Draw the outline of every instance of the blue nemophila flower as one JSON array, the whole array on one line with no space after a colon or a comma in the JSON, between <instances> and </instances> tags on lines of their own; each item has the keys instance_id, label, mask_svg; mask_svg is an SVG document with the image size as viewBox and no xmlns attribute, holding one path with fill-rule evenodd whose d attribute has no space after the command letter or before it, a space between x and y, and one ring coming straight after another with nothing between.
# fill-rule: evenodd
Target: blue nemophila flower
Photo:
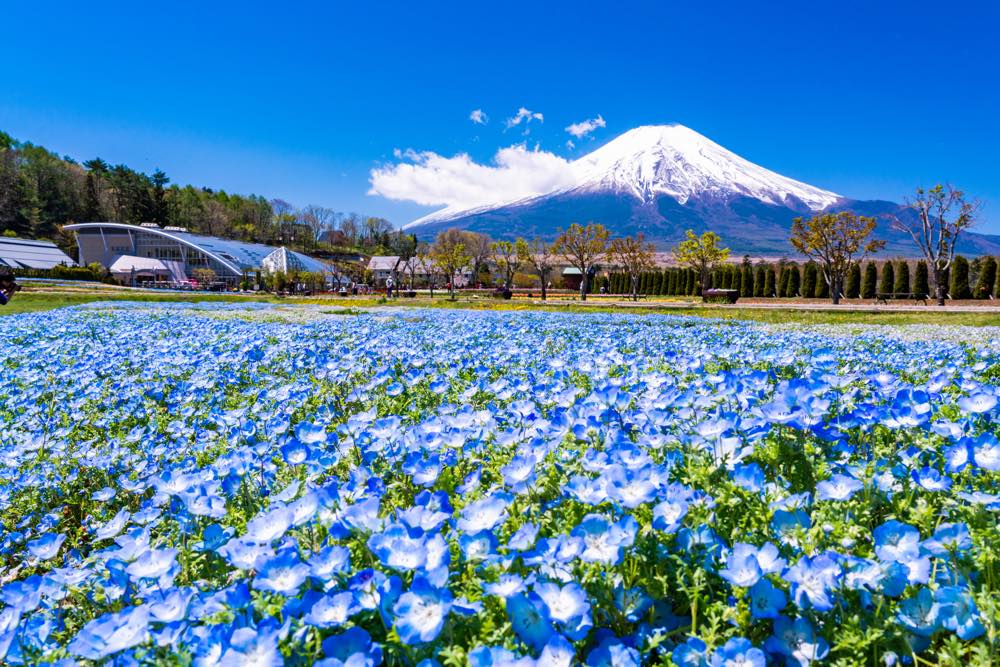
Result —
<instances>
[{"instance_id":1,"label":"blue nemophila flower","mask_svg":"<svg viewBox=\"0 0 1000 667\"><path fill-rule=\"evenodd\" d=\"M118 613L106 614L86 623L70 643L68 648L72 654L91 660L101 660L120 651L142 644L147 640L149 633L149 612L145 606L140 605L128 608Z\"/></svg>"},{"instance_id":2,"label":"blue nemophila flower","mask_svg":"<svg viewBox=\"0 0 1000 667\"><path fill-rule=\"evenodd\" d=\"M726 567L719 571L719 575L735 587L747 588L751 587L760 580L763 572L757 559L757 549L752 545L741 543L736 543L726 559Z\"/></svg>"},{"instance_id":3,"label":"blue nemophila flower","mask_svg":"<svg viewBox=\"0 0 1000 667\"><path fill-rule=\"evenodd\" d=\"M514 595L506 599L506 610L513 629L518 638L536 651L541 651L555 632L550 619L548 609L544 602L537 594L533 593Z\"/></svg>"},{"instance_id":4,"label":"blue nemophila flower","mask_svg":"<svg viewBox=\"0 0 1000 667\"><path fill-rule=\"evenodd\" d=\"M835 474L830 479L817 483L816 488L816 499L821 500L844 501L849 499L857 492L864 488L864 484L860 481L847 475L841 474Z\"/></svg>"},{"instance_id":5,"label":"blue nemophila flower","mask_svg":"<svg viewBox=\"0 0 1000 667\"><path fill-rule=\"evenodd\" d=\"M386 567L403 570L413 570L423 567L427 561L426 538L423 534L414 536L402 523L392 523L384 531L370 536L367 542L369 548Z\"/></svg>"},{"instance_id":6,"label":"blue nemophila flower","mask_svg":"<svg viewBox=\"0 0 1000 667\"><path fill-rule=\"evenodd\" d=\"M824 553L813 557L803 556L785 572L784 578L792 584L791 592L796 605L803 608L810 608L820 611L828 611L834 607L834 591L838 585L841 574L841 567L829 553Z\"/></svg>"},{"instance_id":7,"label":"blue nemophila flower","mask_svg":"<svg viewBox=\"0 0 1000 667\"><path fill-rule=\"evenodd\" d=\"M350 553L347 548L337 545L330 545L324 547L307 559L310 567L310 575L325 583L331 581L335 575L348 572L350 565Z\"/></svg>"},{"instance_id":8,"label":"blue nemophila flower","mask_svg":"<svg viewBox=\"0 0 1000 667\"><path fill-rule=\"evenodd\" d=\"M923 541L923 548L932 555L940 557L963 552L969 550L973 545L968 526L964 523L949 523L940 525L931 537Z\"/></svg>"},{"instance_id":9,"label":"blue nemophila flower","mask_svg":"<svg viewBox=\"0 0 1000 667\"><path fill-rule=\"evenodd\" d=\"M759 493L765 488L766 478L763 470L758 463L750 463L748 464L738 464L734 466L730 474L733 483L742 488L753 493Z\"/></svg>"},{"instance_id":10,"label":"blue nemophila flower","mask_svg":"<svg viewBox=\"0 0 1000 667\"><path fill-rule=\"evenodd\" d=\"M963 411L974 414L986 413L991 411L997 406L997 397L994 393L976 392L968 396L964 396L958 400L958 405Z\"/></svg>"},{"instance_id":11,"label":"blue nemophila flower","mask_svg":"<svg viewBox=\"0 0 1000 667\"><path fill-rule=\"evenodd\" d=\"M216 523L206 526L202 533L202 541L192 546L199 551L212 551L216 550L229 541L233 534L233 530Z\"/></svg>"},{"instance_id":12,"label":"blue nemophila flower","mask_svg":"<svg viewBox=\"0 0 1000 667\"><path fill-rule=\"evenodd\" d=\"M459 536L459 545L466 561L473 562L488 560L495 556L498 543L496 537L492 531L483 531L473 534L466 533Z\"/></svg>"},{"instance_id":13,"label":"blue nemophila flower","mask_svg":"<svg viewBox=\"0 0 1000 667\"><path fill-rule=\"evenodd\" d=\"M216 551L235 567L245 570L257 569L267 560L274 556L274 551L269 545L239 538L232 538L221 546L216 548Z\"/></svg>"},{"instance_id":14,"label":"blue nemophila flower","mask_svg":"<svg viewBox=\"0 0 1000 667\"><path fill-rule=\"evenodd\" d=\"M491 530L504 521L507 515L506 510L509 503L509 497L504 494L496 493L469 504L463 508L456 523L456 528L461 531L469 533L476 533L486 530Z\"/></svg>"},{"instance_id":15,"label":"blue nemophila flower","mask_svg":"<svg viewBox=\"0 0 1000 667\"><path fill-rule=\"evenodd\" d=\"M517 574L507 573L500 576L496 582L483 584L483 589L486 594L495 596L506 599L518 593L523 593L531 582L526 580Z\"/></svg>"},{"instance_id":16,"label":"blue nemophila flower","mask_svg":"<svg viewBox=\"0 0 1000 667\"><path fill-rule=\"evenodd\" d=\"M671 656L672 662L679 667L705 667L708 663L708 648L704 641L697 637L691 636L682 644L677 645L673 650Z\"/></svg>"},{"instance_id":17,"label":"blue nemophila flower","mask_svg":"<svg viewBox=\"0 0 1000 667\"><path fill-rule=\"evenodd\" d=\"M971 640L983 634L985 629L979 618L979 613L975 604L967 589L959 586L944 586L935 591L935 601L939 608L938 615L938 621L943 628L953 631L963 640Z\"/></svg>"},{"instance_id":18,"label":"blue nemophila flower","mask_svg":"<svg viewBox=\"0 0 1000 667\"><path fill-rule=\"evenodd\" d=\"M914 527L895 520L890 520L875 529L873 534L876 556L883 561L905 563L915 560L921 556L919 531Z\"/></svg>"},{"instance_id":19,"label":"blue nemophila flower","mask_svg":"<svg viewBox=\"0 0 1000 667\"><path fill-rule=\"evenodd\" d=\"M747 638L735 637L728 640L724 645L713 652L710 661L711 667L766 667L766 656L762 650L754 646Z\"/></svg>"},{"instance_id":20,"label":"blue nemophila flower","mask_svg":"<svg viewBox=\"0 0 1000 667\"><path fill-rule=\"evenodd\" d=\"M520 551L525 551L529 549L534 545L539 529L537 524L529 522L521 526L508 540L505 546L509 549Z\"/></svg>"},{"instance_id":21,"label":"blue nemophila flower","mask_svg":"<svg viewBox=\"0 0 1000 667\"><path fill-rule=\"evenodd\" d=\"M281 454L286 463L290 465L298 465L306 463L309 459L311 454L310 448L304 443L296 439L292 439L281 448Z\"/></svg>"},{"instance_id":22,"label":"blue nemophila flower","mask_svg":"<svg viewBox=\"0 0 1000 667\"><path fill-rule=\"evenodd\" d=\"M116 515L96 529L95 534L95 538L99 540L115 538L123 530L130 519L131 515L127 510L123 508L116 513Z\"/></svg>"},{"instance_id":23,"label":"blue nemophila flower","mask_svg":"<svg viewBox=\"0 0 1000 667\"><path fill-rule=\"evenodd\" d=\"M900 602L897 617L898 621L910 632L921 637L930 637L940 626L940 606L930 589L922 586L915 595Z\"/></svg>"},{"instance_id":24,"label":"blue nemophila flower","mask_svg":"<svg viewBox=\"0 0 1000 667\"><path fill-rule=\"evenodd\" d=\"M799 534L807 530L811 527L811 518L805 511L801 510L788 511L783 509L775 511L770 525L772 529L778 536L781 542L793 546L797 546L799 542Z\"/></svg>"},{"instance_id":25,"label":"blue nemophila flower","mask_svg":"<svg viewBox=\"0 0 1000 667\"><path fill-rule=\"evenodd\" d=\"M299 441L307 445L321 445L327 442L329 435L323 425L309 422L301 422L295 426L295 438Z\"/></svg>"},{"instance_id":26,"label":"blue nemophila flower","mask_svg":"<svg viewBox=\"0 0 1000 667\"><path fill-rule=\"evenodd\" d=\"M263 543L269 543L281 538L292 525L294 517L293 511L287 507L280 507L260 514L248 522L246 532L243 537L248 540Z\"/></svg>"},{"instance_id":27,"label":"blue nemophila flower","mask_svg":"<svg viewBox=\"0 0 1000 667\"><path fill-rule=\"evenodd\" d=\"M753 618L776 618L785 607L787 603L786 594L766 579L759 579L750 590L750 610Z\"/></svg>"},{"instance_id":28,"label":"blue nemophila flower","mask_svg":"<svg viewBox=\"0 0 1000 667\"><path fill-rule=\"evenodd\" d=\"M0 661L6 656L10 646L16 636L20 619L20 613L18 609L14 607L8 607L0 611Z\"/></svg>"},{"instance_id":29,"label":"blue nemophila flower","mask_svg":"<svg viewBox=\"0 0 1000 667\"><path fill-rule=\"evenodd\" d=\"M985 470L993 472L1000 471L1000 441L991 433L984 433L977 438L973 446L973 458L977 466Z\"/></svg>"},{"instance_id":30,"label":"blue nemophila flower","mask_svg":"<svg viewBox=\"0 0 1000 667\"><path fill-rule=\"evenodd\" d=\"M301 561L295 548L282 549L275 557L269 559L262 564L253 581L254 589L290 595L296 594L310 572L310 566Z\"/></svg>"},{"instance_id":31,"label":"blue nemophila flower","mask_svg":"<svg viewBox=\"0 0 1000 667\"><path fill-rule=\"evenodd\" d=\"M108 501L115 497L116 493L115 489L106 486L92 494L91 497L94 501L104 502Z\"/></svg>"},{"instance_id":32,"label":"blue nemophila flower","mask_svg":"<svg viewBox=\"0 0 1000 667\"><path fill-rule=\"evenodd\" d=\"M570 535L582 539L583 549L578 558L587 562L600 562L610 564L616 564L621 561L623 548L631 546L638 530L638 526L634 518L628 515L613 523L604 516L597 514L590 514L585 516Z\"/></svg>"},{"instance_id":33,"label":"blue nemophila flower","mask_svg":"<svg viewBox=\"0 0 1000 667\"><path fill-rule=\"evenodd\" d=\"M66 538L65 534L47 533L41 537L26 544L27 550L35 557L41 560L47 560L55 557Z\"/></svg>"},{"instance_id":34,"label":"blue nemophila flower","mask_svg":"<svg viewBox=\"0 0 1000 667\"><path fill-rule=\"evenodd\" d=\"M281 626L272 619L267 619L254 627L241 627L234 630L229 639L229 646L221 657L220 667L236 667L246 665L253 665L263 667L279 667L285 663L278 649L280 641L288 634L288 624Z\"/></svg>"},{"instance_id":35,"label":"blue nemophila flower","mask_svg":"<svg viewBox=\"0 0 1000 667\"><path fill-rule=\"evenodd\" d=\"M829 643L822 637L817 635L814 627L807 618L801 617L793 620L784 616L778 616L773 623L773 635L766 640L765 647L769 652L783 656L789 664L807 667L814 662L823 660L829 654Z\"/></svg>"},{"instance_id":36,"label":"blue nemophila flower","mask_svg":"<svg viewBox=\"0 0 1000 667\"><path fill-rule=\"evenodd\" d=\"M304 623L321 628L337 627L345 624L352 615L361 609L356 601L354 592L350 591L330 592L314 603L309 611L303 618Z\"/></svg>"},{"instance_id":37,"label":"blue nemophila flower","mask_svg":"<svg viewBox=\"0 0 1000 667\"><path fill-rule=\"evenodd\" d=\"M928 491L935 492L947 491L952 485L952 479L934 468L928 466L918 470L913 471L912 476L914 480L919 486Z\"/></svg>"},{"instance_id":38,"label":"blue nemophila flower","mask_svg":"<svg viewBox=\"0 0 1000 667\"><path fill-rule=\"evenodd\" d=\"M396 630L403 642L408 645L430 642L441 632L451 607L452 597L448 590L433 586L425 578L418 576L414 580L410 590L400 596L393 608Z\"/></svg>"},{"instance_id":39,"label":"blue nemophila flower","mask_svg":"<svg viewBox=\"0 0 1000 667\"><path fill-rule=\"evenodd\" d=\"M569 583L562 587L554 583L537 583L534 587L534 591L547 607L549 618L561 625L567 637L576 640L582 639L592 626L590 611L590 603L586 593L577 583Z\"/></svg>"},{"instance_id":40,"label":"blue nemophila flower","mask_svg":"<svg viewBox=\"0 0 1000 667\"><path fill-rule=\"evenodd\" d=\"M945 470L950 473L960 472L966 468L973 460L973 444L970 438L961 438L958 442L951 446L944 449L943 454L945 458Z\"/></svg>"},{"instance_id":41,"label":"blue nemophila flower","mask_svg":"<svg viewBox=\"0 0 1000 667\"><path fill-rule=\"evenodd\" d=\"M177 571L176 557L178 553L178 549L149 549L140 555L137 559L127 566L126 571L132 579L158 579L164 577L172 577Z\"/></svg>"},{"instance_id":42,"label":"blue nemophila flower","mask_svg":"<svg viewBox=\"0 0 1000 667\"><path fill-rule=\"evenodd\" d=\"M518 454L513 457L510 462L499 469L502 475L506 486L516 493L522 493L526 492L533 482L534 478L535 467L537 463L537 458L532 454Z\"/></svg>"},{"instance_id":43,"label":"blue nemophila flower","mask_svg":"<svg viewBox=\"0 0 1000 667\"><path fill-rule=\"evenodd\" d=\"M153 620L164 623L171 623L185 619L189 605L196 591L188 588L174 588L172 589L155 591L146 599L146 606Z\"/></svg>"}]
</instances>

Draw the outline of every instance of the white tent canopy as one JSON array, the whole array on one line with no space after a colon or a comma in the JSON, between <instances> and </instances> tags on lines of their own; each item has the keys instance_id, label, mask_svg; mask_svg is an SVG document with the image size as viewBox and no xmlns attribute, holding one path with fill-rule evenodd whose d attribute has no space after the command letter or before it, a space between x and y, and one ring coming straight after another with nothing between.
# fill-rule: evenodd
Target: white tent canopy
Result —
<instances>
[{"instance_id":1,"label":"white tent canopy","mask_svg":"<svg viewBox=\"0 0 1000 667\"><path fill-rule=\"evenodd\" d=\"M122 255L114 260L109 269L112 274L125 274L140 273L169 276L172 272L164 263L157 259L127 255Z\"/></svg>"}]
</instances>

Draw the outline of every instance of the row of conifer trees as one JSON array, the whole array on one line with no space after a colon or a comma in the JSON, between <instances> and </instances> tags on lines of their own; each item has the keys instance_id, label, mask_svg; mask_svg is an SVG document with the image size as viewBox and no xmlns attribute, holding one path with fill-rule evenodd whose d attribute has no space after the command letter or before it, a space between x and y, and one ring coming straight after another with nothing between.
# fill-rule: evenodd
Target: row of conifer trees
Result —
<instances>
[{"instance_id":1,"label":"row of conifer trees","mask_svg":"<svg viewBox=\"0 0 1000 667\"><path fill-rule=\"evenodd\" d=\"M710 276L710 287L722 289L737 289L742 297L772 297L785 298L800 297L829 298L829 288L821 267L816 262L771 264L763 263L753 264L746 259L742 264L727 264L717 267ZM845 280L844 294L846 298L873 299L877 293L910 293L932 295L932 284L926 261L911 262L899 260L880 262L868 261L864 266L854 265ZM970 261L958 255L944 278L951 299L986 299L1000 296L1000 272L995 258L985 256L974 262L975 282L970 281ZM669 268L664 270L645 272L639 278L638 293L644 295L697 295L701 293L700 277L693 269ZM626 273L613 273L601 281L607 293L628 295L632 293L631 279Z\"/></svg>"}]
</instances>

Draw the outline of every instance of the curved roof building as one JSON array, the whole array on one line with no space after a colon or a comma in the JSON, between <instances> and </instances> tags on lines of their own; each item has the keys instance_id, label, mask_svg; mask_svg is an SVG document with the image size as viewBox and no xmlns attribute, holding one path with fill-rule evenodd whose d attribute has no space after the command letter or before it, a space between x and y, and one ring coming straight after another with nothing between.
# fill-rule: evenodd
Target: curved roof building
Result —
<instances>
[{"instance_id":1,"label":"curved roof building","mask_svg":"<svg viewBox=\"0 0 1000 667\"><path fill-rule=\"evenodd\" d=\"M194 269L211 268L220 280L232 283L241 279L245 273L259 270L265 273L286 272L294 270L328 274L334 273L333 267L319 260L284 248L244 242L190 233L183 228L169 227L162 228L153 224L134 225L111 222L90 222L66 225L65 229L75 231L79 250L79 264L84 265L96 262L108 267L125 257L157 259L170 271L170 279L180 281L192 279Z\"/></svg>"},{"instance_id":2,"label":"curved roof building","mask_svg":"<svg viewBox=\"0 0 1000 667\"><path fill-rule=\"evenodd\" d=\"M50 269L58 265L73 266L75 262L52 242L0 236L0 267L9 268Z\"/></svg>"}]
</instances>

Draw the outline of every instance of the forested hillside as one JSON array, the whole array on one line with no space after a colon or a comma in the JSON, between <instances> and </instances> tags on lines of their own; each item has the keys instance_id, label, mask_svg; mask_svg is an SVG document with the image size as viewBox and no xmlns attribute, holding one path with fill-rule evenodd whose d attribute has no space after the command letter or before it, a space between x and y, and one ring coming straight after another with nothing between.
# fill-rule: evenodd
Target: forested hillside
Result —
<instances>
[{"instance_id":1,"label":"forested hillside","mask_svg":"<svg viewBox=\"0 0 1000 667\"><path fill-rule=\"evenodd\" d=\"M64 246L72 246L72 239L61 236L60 226L69 222L112 221L136 224L146 222L184 227L192 232L256 242L278 242L298 248L314 248L321 241L334 246L365 247L385 245L393 226L385 219L354 213L342 213L319 206L296 207L280 199L268 200L262 196L234 194L208 187L172 184L168 175L159 170L147 175L122 164L112 165L99 158L80 162L25 141L19 141L0 130L0 232L24 237L52 239Z\"/></svg>"}]
</instances>

